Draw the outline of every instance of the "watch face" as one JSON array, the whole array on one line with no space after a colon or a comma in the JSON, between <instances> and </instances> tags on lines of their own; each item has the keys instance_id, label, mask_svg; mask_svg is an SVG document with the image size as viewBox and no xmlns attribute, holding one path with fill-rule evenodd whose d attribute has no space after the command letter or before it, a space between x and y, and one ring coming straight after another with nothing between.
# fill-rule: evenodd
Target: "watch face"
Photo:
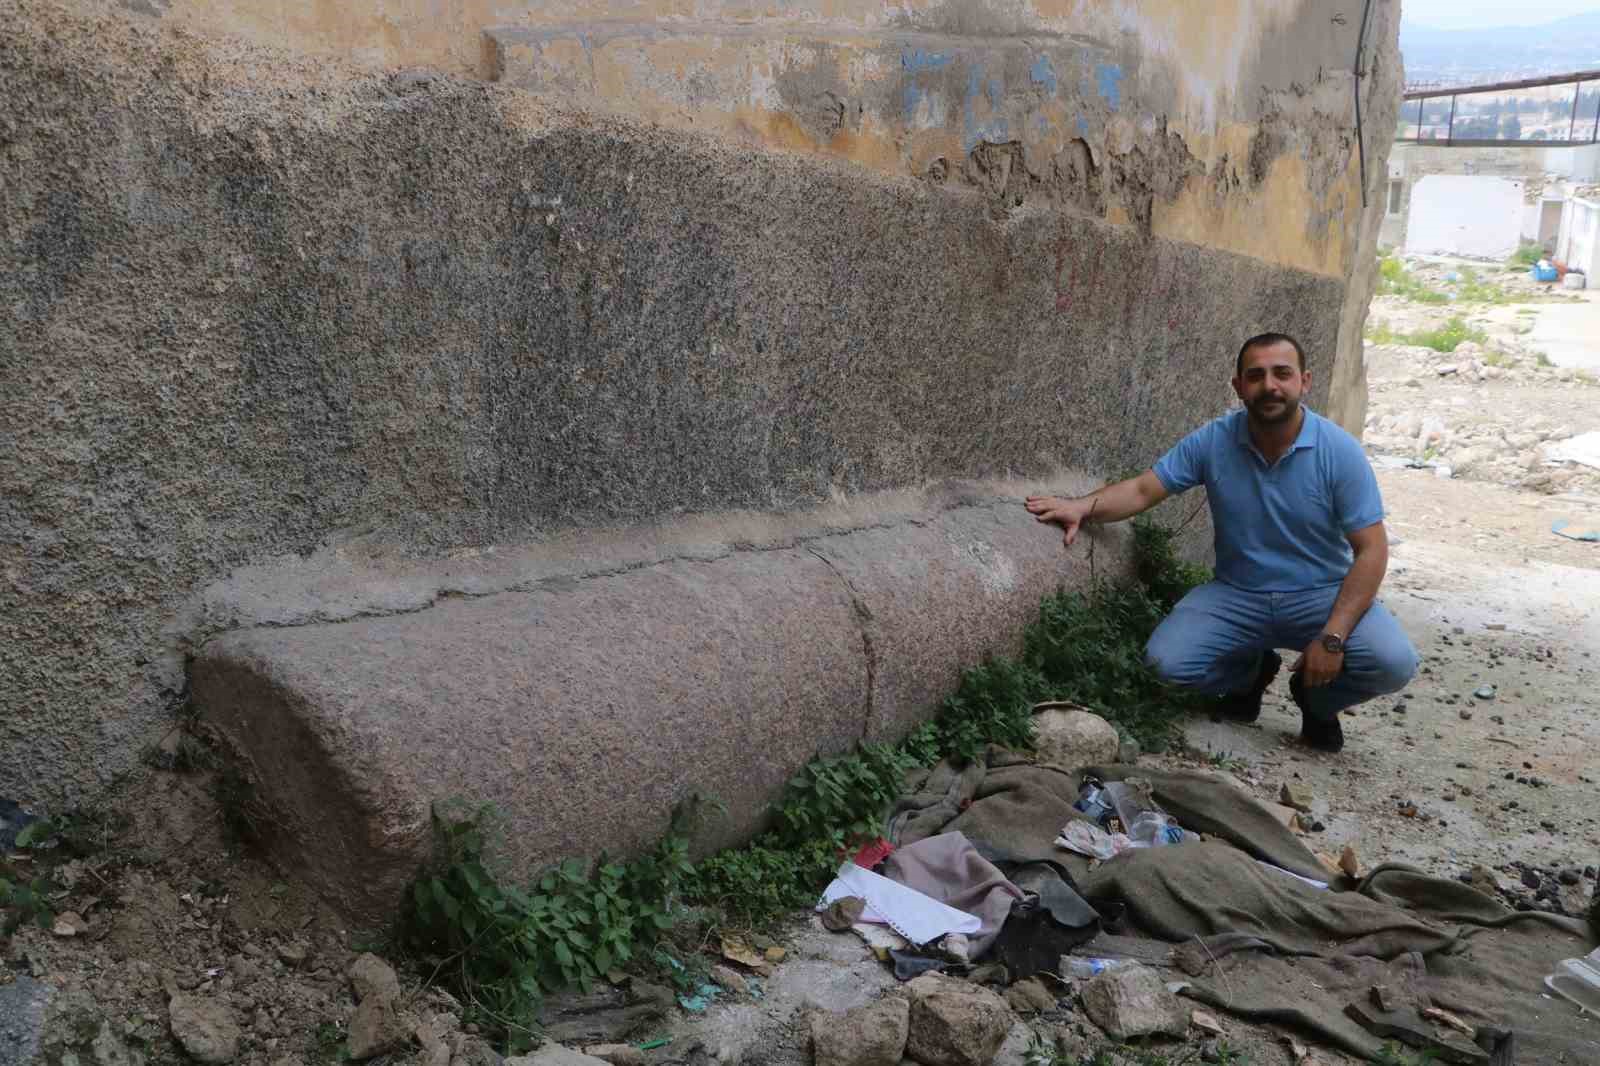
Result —
<instances>
[{"instance_id":1,"label":"watch face","mask_svg":"<svg viewBox=\"0 0 1600 1066\"><path fill-rule=\"evenodd\" d=\"M1324 648L1331 653L1337 653L1343 651L1343 641L1338 635L1328 634L1322 637L1321 641Z\"/></svg>"}]
</instances>

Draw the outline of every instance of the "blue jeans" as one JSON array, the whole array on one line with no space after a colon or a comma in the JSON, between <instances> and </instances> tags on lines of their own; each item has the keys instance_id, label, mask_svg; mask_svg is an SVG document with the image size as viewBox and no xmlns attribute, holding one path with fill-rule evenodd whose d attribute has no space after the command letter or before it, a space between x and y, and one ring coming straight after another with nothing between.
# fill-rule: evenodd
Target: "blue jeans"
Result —
<instances>
[{"instance_id":1,"label":"blue jeans","mask_svg":"<svg viewBox=\"0 0 1600 1066\"><path fill-rule=\"evenodd\" d=\"M1214 696L1251 689L1265 651L1281 648L1300 652L1322 633L1340 587L1332 586L1289 592L1250 592L1214 581L1192 590L1157 628L1146 647L1146 661L1165 681ZM1347 638L1342 671L1329 685L1306 689L1304 712L1315 719L1330 719L1340 711L1373 697L1398 691L1415 675L1419 657L1397 621L1381 604L1375 601Z\"/></svg>"}]
</instances>

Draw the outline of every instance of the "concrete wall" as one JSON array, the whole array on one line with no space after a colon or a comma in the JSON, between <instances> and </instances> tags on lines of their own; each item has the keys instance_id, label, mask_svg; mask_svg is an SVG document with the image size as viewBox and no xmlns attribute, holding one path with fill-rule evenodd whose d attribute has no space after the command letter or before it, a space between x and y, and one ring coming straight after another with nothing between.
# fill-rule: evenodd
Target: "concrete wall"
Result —
<instances>
[{"instance_id":1,"label":"concrete wall","mask_svg":"<svg viewBox=\"0 0 1600 1066\"><path fill-rule=\"evenodd\" d=\"M1592 199L1573 197L1567 201L1554 254L1571 269L1584 272L1589 280L1588 285L1593 287L1600 283L1600 195Z\"/></svg>"},{"instance_id":2,"label":"concrete wall","mask_svg":"<svg viewBox=\"0 0 1600 1066\"><path fill-rule=\"evenodd\" d=\"M1425 254L1450 254L1501 260L1516 252L1523 231L1525 210L1523 182L1499 177L1433 174L1420 179L1413 188L1404 245L1406 252Z\"/></svg>"},{"instance_id":3,"label":"concrete wall","mask_svg":"<svg viewBox=\"0 0 1600 1066\"><path fill-rule=\"evenodd\" d=\"M1545 203L1564 201L1572 186L1600 180L1600 144L1563 148L1505 146L1459 148L1401 142L1393 146L1388 163L1389 186L1385 193L1385 211L1379 238L1380 245L1392 248L1404 247L1415 185L1430 174L1511 178L1522 183L1525 207L1519 229L1522 240L1539 241L1544 235L1540 226Z\"/></svg>"},{"instance_id":4,"label":"concrete wall","mask_svg":"<svg viewBox=\"0 0 1600 1066\"><path fill-rule=\"evenodd\" d=\"M1231 351L1250 331L1288 328L1309 343L1323 408L1359 427L1365 398L1359 349L1379 213L1363 214L1349 97L1358 4L1337 24L1320 2L1239 2L1202 16L1190 4L859 6L606 5L615 22L678 19L662 31L630 28L587 46L612 53L621 81L551 88L556 108L513 86L483 83L485 29L510 25L491 50L504 81L560 80L586 34L553 26L594 17L596 4L528 7L522 16L432 6L195 4L0 3L0 301L0 758L8 794L48 803L77 799L127 767L184 697L187 659L225 628L324 617L283 607L283 577L310 558L469 558L546 537L619 526L649 541L658 522L733 510L801 512L825 501L956 477L1114 475L1147 464L1196 421L1225 407ZM1392 128L1398 4L1378 2L1363 89L1369 130ZM251 613L213 612L217 583L262 566L277 576ZM719 40L716 84L662 58ZM426 609L381 587L358 596L370 613ZM1368 143L1369 193L1382 188L1386 144ZM624 105L653 84L647 123ZM779 15L798 29L732 32ZM364 58L451 71L365 69ZM764 112L741 93L770 76ZM689 17L719 21L714 33L682 30Z\"/></svg>"}]
</instances>

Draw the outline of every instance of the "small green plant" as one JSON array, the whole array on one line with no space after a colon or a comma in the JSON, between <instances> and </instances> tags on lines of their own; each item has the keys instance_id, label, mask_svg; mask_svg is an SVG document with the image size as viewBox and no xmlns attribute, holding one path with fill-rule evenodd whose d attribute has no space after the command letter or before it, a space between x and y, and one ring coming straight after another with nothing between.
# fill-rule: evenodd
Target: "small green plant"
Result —
<instances>
[{"instance_id":1,"label":"small green plant","mask_svg":"<svg viewBox=\"0 0 1600 1066\"><path fill-rule=\"evenodd\" d=\"M180 732L172 744L154 744L147 746L141 754L141 761L155 770L180 773L191 773L215 768L218 764L218 758L212 749L201 739L187 732Z\"/></svg>"},{"instance_id":2,"label":"small green plant","mask_svg":"<svg viewBox=\"0 0 1600 1066\"><path fill-rule=\"evenodd\" d=\"M1234 774L1242 773L1248 767L1245 760L1227 751L1210 751L1206 756L1206 760L1212 767Z\"/></svg>"},{"instance_id":3,"label":"small green plant","mask_svg":"<svg viewBox=\"0 0 1600 1066\"><path fill-rule=\"evenodd\" d=\"M46 851L59 848L62 854L73 857L85 857L106 851L113 838L126 826L126 816L110 807L83 806L30 822L16 835L15 846L22 850Z\"/></svg>"},{"instance_id":4,"label":"small green plant","mask_svg":"<svg viewBox=\"0 0 1600 1066\"><path fill-rule=\"evenodd\" d=\"M1449 301L1448 295L1430 289L1410 271L1398 257L1391 255L1380 258L1376 289L1377 295L1392 295L1414 302L1430 304L1441 304Z\"/></svg>"},{"instance_id":5,"label":"small green plant","mask_svg":"<svg viewBox=\"0 0 1600 1066\"><path fill-rule=\"evenodd\" d=\"M1494 304L1507 304L1517 301L1515 297L1493 281L1486 280L1469 267L1459 271L1460 279L1453 287L1458 301Z\"/></svg>"},{"instance_id":6,"label":"small green plant","mask_svg":"<svg viewBox=\"0 0 1600 1066\"><path fill-rule=\"evenodd\" d=\"M1452 316L1443 326L1429 330L1421 330L1405 333L1393 329L1387 321L1381 320L1369 324L1363 333L1366 340L1378 345L1406 345L1430 347L1442 352L1454 351L1461 342L1469 340L1482 344L1487 342L1488 335L1477 328L1468 326L1460 316Z\"/></svg>"},{"instance_id":7,"label":"small green plant","mask_svg":"<svg viewBox=\"0 0 1600 1066\"><path fill-rule=\"evenodd\" d=\"M1508 269L1525 270L1536 265L1544 255L1542 247L1536 242L1523 241L1507 262Z\"/></svg>"},{"instance_id":8,"label":"small green plant","mask_svg":"<svg viewBox=\"0 0 1600 1066\"><path fill-rule=\"evenodd\" d=\"M48 876L38 876L25 881L0 877L0 934L8 935L22 924L32 923L42 928L49 928L56 914L49 901L51 886Z\"/></svg>"},{"instance_id":9,"label":"small green plant","mask_svg":"<svg viewBox=\"0 0 1600 1066\"><path fill-rule=\"evenodd\" d=\"M691 872L683 826L679 820L653 852L629 864L600 861L591 867L572 859L550 868L524 889L501 885L483 863L492 812L482 808L461 819L435 813L437 863L416 880L404 904L400 933L402 941L464 998L469 1019L502 1036L512 1051L528 1050L537 1034L533 1022L544 992L573 985L586 989L615 966L629 963L639 945L650 943L674 924L669 912L682 879Z\"/></svg>"},{"instance_id":10,"label":"small green plant","mask_svg":"<svg viewBox=\"0 0 1600 1066\"><path fill-rule=\"evenodd\" d=\"M1404 343L1402 335L1395 331L1385 319L1369 322L1364 332L1364 338L1378 345L1391 345Z\"/></svg>"},{"instance_id":11,"label":"small green plant","mask_svg":"<svg viewBox=\"0 0 1600 1066\"><path fill-rule=\"evenodd\" d=\"M1381 1066L1428 1066L1435 1062L1435 1055L1431 1050L1412 1051L1393 1043L1386 1043L1375 1056L1373 1060Z\"/></svg>"},{"instance_id":12,"label":"small green plant","mask_svg":"<svg viewBox=\"0 0 1600 1066\"><path fill-rule=\"evenodd\" d=\"M1217 1057L1214 1061L1222 1066L1247 1066L1248 1060L1244 1054L1233 1047L1225 1040L1219 1040L1216 1046Z\"/></svg>"},{"instance_id":13,"label":"small green plant","mask_svg":"<svg viewBox=\"0 0 1600 1066\"><path fill-rule=\"evenodd\" d=\"M1536 366L1544 368L1550 368L1554 366L1553 362L1551 361L1546 353L1542 351L1535 351L1534 354Z\"/></svg>"},{"instance_id":14,"label":"small green plant","mask_svg":"<svg viewBox=\"0 0 1600 1066\"><path fill-rule=\"evenodd\" d=\"M252 780L244 771L231 764L225 766L213 781L213 789L225 831L234 843L247 846L256 843L273 822L270 812L259 796Z\"/></svg>"},{"instance_id":15,"label":"small green plant","mask_svg":"<svg viewBox=\"0 0 1600 1066\"><path fill-rule=\"evenodd\" d=\"M316 1044L318 1061L329 1064L349 1062L350 1055L345 1033L341 1025L335 1021L327 1021L320 1023L314 1033Z\"/></svg>"}]
</instances>

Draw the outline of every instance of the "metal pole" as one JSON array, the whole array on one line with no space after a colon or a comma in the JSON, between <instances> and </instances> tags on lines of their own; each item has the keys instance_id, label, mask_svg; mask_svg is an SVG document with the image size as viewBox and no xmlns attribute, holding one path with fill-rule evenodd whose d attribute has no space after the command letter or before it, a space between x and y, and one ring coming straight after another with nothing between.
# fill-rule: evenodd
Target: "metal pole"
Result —
<instances>
[{"instance_id":1,"label":"metal pole","mask_svg":"<svg viewBox=\"0 0 1600 1066\"><path fill-rule=\"evenodd\" d=\"M1447 146L1453 143L1453 123L1456 110L1457 96L1451 95L1451 105L1447 127L1447 138L1446 142Z\"/></svg>"},{"instance_id":2,"label":"metal pole","mask_svg":"<svg viewBox=\"0 0 1600 1066\"><path fill-rule=\"evenodd\" d=\"M1573 138L1573 134L1575 130L1575 124L1581 90L1581 81L1574 84L1574 98L1572 104L1571 115L1571 119L1569 123L1569 132L1567 140L1571 142Z\"/></svg>"},{"instance_id":3,"label":"metal pole","mask_svg":"<svg viewBox=\"0 0 1600 1066\"><path fill-rule=\"evenodd\" d=\"M1418 103L1418 113L1416 123L1416 140L1421 141L1423 137L1422 121L1423 111L1425 101L1419 98Z\"/></svg>"},{"instance_id":4,"label":"metal pole","mask_svg":"<svg viewBox=\"0 0 1600 1066\"><path fill-rule=\"evenodd\" d=\"M1372 4L1372 0L1366 0L1361 23L1358 33L1357 46L1353 66L1353 87L1355 119L1355 128L1358 150L1362 207L1367 207L1367 186L1361 101L1361 63L1366 32Z\"/></svg>"},{"instance_id":5,"label":"metal pole","mask_svg":"<svg viewBox=\"0 0 1600 1066\"><path fill-rule=\"evenodd\" d=\"M1591 137L1591 143L1600 143L1600 98L1596 99L1596 116L1594 128ZM1596 83L1599 87L1600 83Z\"/></svg>"}]
</instances>

